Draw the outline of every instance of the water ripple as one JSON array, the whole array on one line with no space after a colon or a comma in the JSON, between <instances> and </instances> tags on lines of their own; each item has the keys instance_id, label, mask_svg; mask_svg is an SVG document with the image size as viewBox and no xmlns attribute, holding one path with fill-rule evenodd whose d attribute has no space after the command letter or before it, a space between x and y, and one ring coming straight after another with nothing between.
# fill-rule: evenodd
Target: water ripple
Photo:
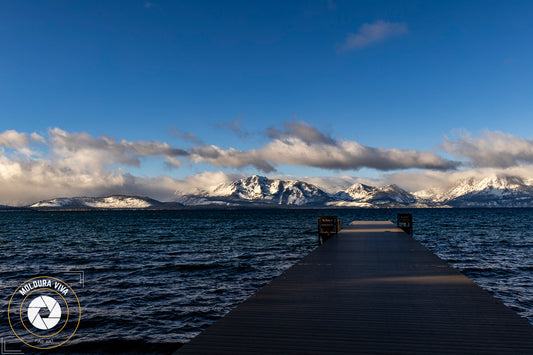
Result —
<instances>
[{"instance_id":1,"label":"water ripple","mask_svg":"<svg viewBox=\"0 0 533 355\"><path fill-rule=\"evenodd\" d=\"M3 247L3 262L0 266L0 291L7 296L0 299L0 308L6 310L10 295L22 281L40 275L52 275L75 284L77 275L68 272L84 271L85 287L75 288L82 305L82 321L76 334L67 345L57 350L65 353L118 352L170 353L181 343L189 340L316 247L316 216L336 214L346 222L354 220L395 220L398 210L373 210L343 209L339 210L241 210L66 212L24 212L0 214L0 242ZM406 211L414 214L415 238L454 267L460 270L511 308L533 322L533 222L531 209L423 209ZM5 321L0 324L0 333L9 344L19 344Z\"/></svg>"}]
</instances>

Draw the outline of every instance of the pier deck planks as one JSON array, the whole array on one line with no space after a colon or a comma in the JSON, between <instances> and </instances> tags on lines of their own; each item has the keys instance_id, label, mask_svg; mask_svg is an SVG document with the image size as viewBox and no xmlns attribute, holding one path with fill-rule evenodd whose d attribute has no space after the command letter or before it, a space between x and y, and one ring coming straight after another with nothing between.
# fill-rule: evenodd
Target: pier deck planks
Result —
<instances>
[{"instance_id":1,"label":"pier deck planks","mask_svg":"<svg viewBox=\"0 0 533 355\"><path fill-rule=\"evenodd\" d=\"M434 354L533 354L533 326L429 251L414 239L397 228L389 221L351 222L344 230L308 255L179 350L177 354L248 354L252 353L273 354L324 354L328 353L395 354L429 353Z\"/></svg>"}]
</instances>

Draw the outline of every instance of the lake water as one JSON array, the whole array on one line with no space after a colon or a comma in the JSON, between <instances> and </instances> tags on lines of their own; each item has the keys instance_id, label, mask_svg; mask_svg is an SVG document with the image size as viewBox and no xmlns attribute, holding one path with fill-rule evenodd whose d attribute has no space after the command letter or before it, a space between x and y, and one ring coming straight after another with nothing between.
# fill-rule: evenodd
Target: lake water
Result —
<instances>
[{"instance_id":1,"label":"lake water","mask_svg":"<svg viewBox=\"0 0 533 355\"><path fill-rule=\"evenodd\" d=\"M33 349L25 346L15 337L6 319L9 299L20 284L29 279L42 275L57 277L72 286L80 301L82 318L76 333L65 345L53 351L66 353L119 352L168 353L193 337L307 254L317 246L316 219L318 215L337 215L347 223L353 220L395 220L397 212L413 212L414 218L415 238L443 259L460 270L511 308L533 322L533 209L463 209L363 210L350 209L330 210L302 209L242 210L131 211L57 212L0 212L0 240L3 260L0 265L0 291L3 296L0 306L4 318L0 324L0 334L7 348L32 353Z\"/></svg>"}]
</instances>

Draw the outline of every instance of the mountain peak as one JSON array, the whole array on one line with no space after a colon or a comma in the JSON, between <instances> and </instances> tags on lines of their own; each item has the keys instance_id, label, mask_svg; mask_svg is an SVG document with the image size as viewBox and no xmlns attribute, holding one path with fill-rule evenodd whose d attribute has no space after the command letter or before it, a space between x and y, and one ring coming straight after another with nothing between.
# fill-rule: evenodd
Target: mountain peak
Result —
<instances>
[{"instance_id":1,"label":"mountain peak","mask_svg":"<svg viewBox=\"0 0 533 355\"><path fill-rule=\"evenodd\" d=\"M462 180L455 185L450 191L444 194L450 199L467 194L487 190L512 190L521 189L527 185L521 177L505 175L494 175L481 178L470 177Z\"/></svg>"},{"instance_id":2,"label":"mountain peak","mask_svg":"<svg viewBox=\"0 0 533 355\"><path fill-rule=\"evenodd\" d=\"M300 206L317 204L325 201L329 199L329 195L316 186L302 181L295 180L273 179L258 175L254 175L230 182L219 185L215 188L210 196L205 197L212 200L228 200L231 202L243 202L264 204L287 205L296 205Z\"/></svg>"},{"instance_id":3,"label":"mountain peak","mask_svg":"<svg viewBox=\"0 0 533 355\"><path fill-rule=\"evenodd\" d=\"M410 204L416 202L416 197L398 186L394 184L378 187L371 186L360 183L355 183L345 190L337 194L336 196L342 199L348 198L356 202L361 202L375 204L397 203L402 204Z\"/></svg>"},{"instance_id":4,"label":"mountain peak","mask_svg":"<svg viewBox=\"0 0 533 355\"><path fill-rule=\"evenodd\" d=\"M521 177L505 175L494 175L481 179L476 186L480 189L488 188L501 189L510 189L517 188L524 185L524 181Z\"/></svg>"},{"instance_id":5,"label":"mountain peak","mask_svg":"<svg viewBox=\"0 0 533 355\"><path fill-rule=\"evenodd\" d=\"M365 199L365 197L372 193L375 189L374 187L360 183L355 183L349 187L345 190L339 193L343 193L350 197L351 199L356 200L361 200Z\"/></svg>"},{"instance_id":6,"label":"mountain peak","mask_svg":"<svg viewBox=\"0 0 533 355\"><path fill-rule=\"evenodd\" d=\"M437 197L435 201L458 207L525 207L530 206L533 201L533 187L521 177L508 175L493 175L488 177L478 178L471 177L461 181L457 184L449 191Z\"/></svg>"},{"instance_id":7,"label":"mountain peak","mask_svg":"<svg viewBox=\"0 0 533 355\"><path fill-rule=\"evenodd\" d=\"M251 175L251 176L240 179L236 181L245 181L251 183L256 183L265 182L269 180L271 180L270 179L264 176L258 175Z\"/></svg>"}]
</instances>

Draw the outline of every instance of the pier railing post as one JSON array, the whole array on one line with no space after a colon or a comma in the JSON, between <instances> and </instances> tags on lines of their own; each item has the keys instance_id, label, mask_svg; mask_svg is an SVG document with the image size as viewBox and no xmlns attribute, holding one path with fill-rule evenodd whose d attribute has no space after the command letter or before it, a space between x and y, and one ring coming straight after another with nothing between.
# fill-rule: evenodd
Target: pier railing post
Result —
<instances>
[{"instance_id":1,"label":"pier railing post","mask_svg":"<svg viewBox=\"0 0 533 355\"><path fill-rule=\"evenodd\" d=\"M342 228L342 220L338 219L337 216L318 216L318 244L320 245L322 244L333 235L336 235Z\"/></svg>"},{"instance_id":2,"label":"pier railing post","mask_svg":"<svg viewBox=\"0 0 533 355\"><path fill-rule=\"evenodd\" d=\"M413 236L413 217L411 213L398 213L397 216L397 227L402 229L403 231L411 236Z\"/></svg>"}]
</instances>

